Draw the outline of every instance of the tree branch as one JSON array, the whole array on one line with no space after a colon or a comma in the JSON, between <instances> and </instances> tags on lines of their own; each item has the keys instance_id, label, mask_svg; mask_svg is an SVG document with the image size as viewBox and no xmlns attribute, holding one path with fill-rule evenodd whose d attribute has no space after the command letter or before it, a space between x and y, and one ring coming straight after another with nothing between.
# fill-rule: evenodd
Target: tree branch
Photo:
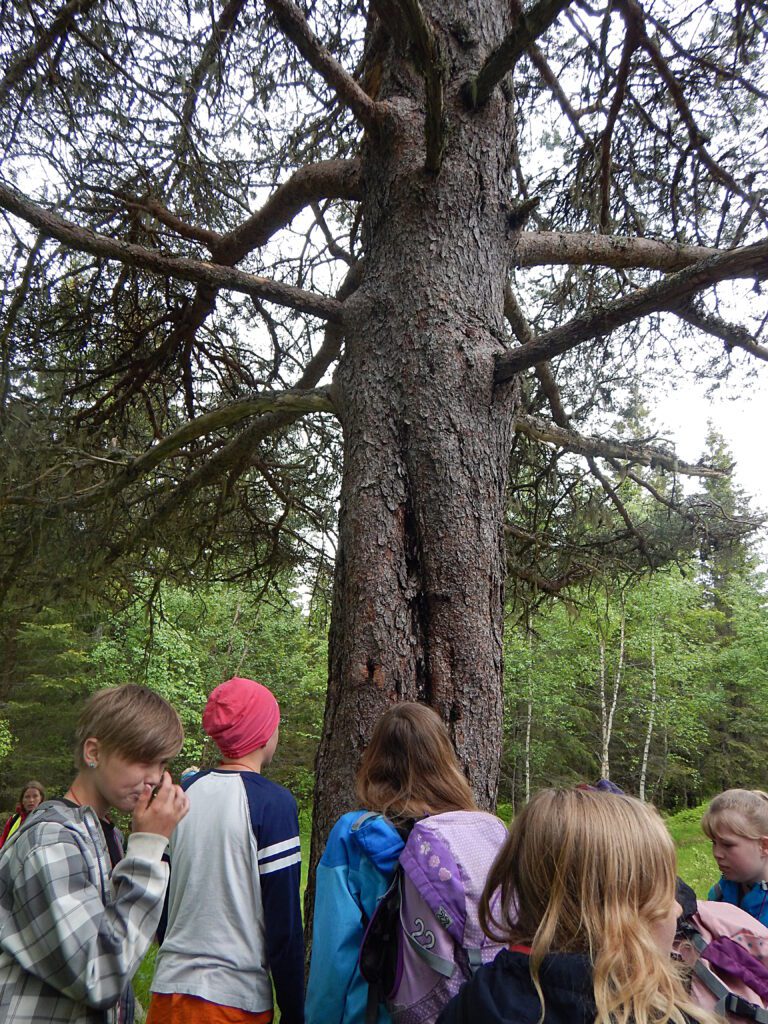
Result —
<instances>
[{"instance_id":1,"label":"tree branch","mask_svg":"<svg viewBox=\"0 0 768 1024\"><path fill-rule=\"evenodd\" d=\"M265 244L279 229L287 225L303 208L320 199L344 199L355 200L361 197L360 175L361 167L359 160L346 160L332 159L301 167L276 189L263 206L237 227L223 236L215 251L216 262L237 262L254 249Z\"/></svg>"},{"instance_id":2,"label":"tree branch","mask_svg":"<svg viewBox=\"0 0 768 1024\"><path fill-rule=\"evenodd\" d=\"M592 474L597 479L608 498L616 509L630 534L634 537L643 556L652 567L653 561L650 555L645 539L635 526L629 513L618 493L617 489L613 487L607 477L601 472L594 458L590 454L587 458L587 463Z\"/></svg>"},{"instance_id":3,"label":"tree branch","mask_svg":"<svg viewBox=\"0 0 768 1024\"><path fill-rule=\"evenodd\" d=\"M425 129L425 145L426 151L425 170L436 175L440 170L445 146L447 129L444 108L444 62L437 37L427 20L419 0L377 0L372 6L380 13L381 21L390 28L396 18L399 27L405 27L405 33L397 32L395 36L405 57L411 60L424 80L426 106Z\"/></svg>"},{"instance_id":4,"label":"tree branch","mask_svg":"<svg viewBox=\"0 0 768 1024\"><path fill-rule=\"evenodd\" d=\"M349 108L358 120L367 128L372 128L386 111L386 105L374 102L315 36L300 9L290 0L265 0L266 7L272 11L281 29L287 38L291 40L305 59L321 76L333 90L342 104Z\"/></svg>"},{"instance_id":5,"label":"tree branch","mask_svg":"<svg viewBox=\"0 0 768 1024\"><path fill-rule=\"evenodd\" d=\"M514 67L518 60L530 45L549 28L561 12L570 4L571 0L539 0L527 11L521 12L514 28L486 60L477 76L467 81L462 90L465 100L470 108L476 110L485 105L495 88Z\"/></svg>"},{"instance_id":6,"label":"tree branch","mask_svg":"<svg viewBox=\"0 0 768 1024\"><path fill-rule=\"evenodd\" d=\"M603 438L583 435L571 429L564 429L533 416L516 416L514 422L515 431L536 440L585 456L620 460L653 468L662 468L671 472L700 477L719 478L727 476L727 472L702 464L689 464L681 461L669 451L633 442L628 442L613 438Z\"/></svg>"},{"instance_id":7,"label":"tree branch","mask_svg":"<svg viewBox=\"0 0 768 1024\"><path fill-rule=\"evenodd\" d=\"M217 21L213 24L211 36L205 46L200 60L194 70L190 80L186 86L186 95L180 120L182 132L186 140L190 133L190 127L196 104L198 93L221 47L222 43L232 31L242 10L246 6L247 0L230 0L223 8Z\"/></svg>"},{"instance_id":8,"label":"tree branch","mask_svg":"<svg viewBox=\"0 0 768 1024\"><path fill-rule=\"evenodd\" d=\"M512 249L515 266L522 268L544 265L597 265L620 269L642 268L669 271L680 270L709 257L721 254L721 249L682 244L646 238L595 234L585 232L569 233L565 232L523 231L515 236Z\"/></svg>"},{"instance_id":9,"label":"tree branch","mask_svg":"<svg viewBox=\"0 0 768 1024\"><path fill-rule=\"evenodd\" d=\"M128 209L148 214L181 238L202 243L210 250L220 243L223 237L220 233L200 226L190 224L166 208L158 199L150 195L142 199L125 192L119 191L114 194Z\"/></svg>"},{"instance_id":10,"label":"tree branch","mask_svg":"<svg viewBox=\"0 0 768 1024\"><path fill-rule=\"evenodd\" d=\"M742 325L729 323L709 312L699 303L692 302L675 311L676 315L693 326L724 341L728 351L735 347L739 348L764 361L768 361L768 348L757 343L747 330Z\"/></svg>"},{"instance_id":11,"label":"tree branch","mask_svg":"<svg viewBox=\"0 0 768 1024\"><path fill-rule=\"evenodd\" d=\"M110 238L83 227L78 226L28 200L15 190L0 182L0 206L34 226L45 235L53 238L74 249L141 268L153 273L255 296L327 320L338 320L341 316L341 305L334 299L222 265L166 254L132 243Z\"/></svg>"},{"instance_id":12,"label":"tree branch","mask_svg":"<svg viewBox=\"0 0 768 1024\"><path fill-rule=\"evenodd\" d=\"M96 4L99 0L68 0L58 11L48 29L41 33L36 42L23 53L13 62L0 82L0 109L4 108L11 90L38 61L58 40L68 32L76 16L80 14L86 15Z\"/></svg>"},{"instance_id":13,"label":"tree branch","mask_svg":"<svg viewBox=\"0 0 768 1024\"><path fill-rule=\"evenodd\" d=\"M681 308L696 293L721 281L744 277L762 279L768 276L768 239L757 243L703 260L696 264L600 309L594 314L580 316L561 326L542 334L531 344L497 357L495 379L496 383L502 383L522 370L567 351L592 338L606 334L643 316L664 310L673 311Z\"/></svg>"},{"instance_id":14,"label":"tree branch","mask_svg":"<svg viewBox=\"0 0 768 1024\"><path fill-rule=\"evenodd\" d=\"M103 554L102 564L112 564L144 539L149 537L195 492L212 484L235 465L243 464L252 459L260 441L292 423L305 413L298 411L284 410L265 413L190 475L180 482L151 515L138 524L132 534ZM343 335L343 328L334 322L327 323L323 345L309 362L292 392L315 388L325 372L338 355ZM361 263L350 269L337 295L338 300L343 301L359 287L363 269Z\"/></svg>"},{"instance_id":15,"label":"tree branch","mask_svg":"<svg viewBox=\"0 0 768 1024\"><path fill-rule=\"evenodd\" d=\"M564 428L568 427L568 417L563 405L558 387L554 379L549 361L545 361L533 367L549 405L555 423ZM505 284L504 303L504 313L521 345L531 344L535 339L535 335L528 321L519 305L509 282Z\"/></svg>"},{"instance_id":16,"label":"tree branch","mask_svg":"<svg viewBox=\"0 0 768 1024\"><path fill-rule=\"evenodd\" d=\"M721 166L711 155L705 145L706 137L698 127L685 95L683 88L666 61L657 41L648 35L645 25L645 13L638 0L618 0L617 6L623 15L628 32L636 33L641 47L646 51L658 73L665 84L688 133L691 146L716 180L725 185L750 204L756 197L741 186L726 169ZM768 214L764 206L758 201L756 205L765 221Z\"/></svg>"},{"instance_id":17,"label":"tree branch","mask_svg":"<svg viewBox=\"0 0 768 1024\"><path fill-rule=\"evenodd\" d=\"M263 392L250 398L229 403L202 415L185 424L140 455L127 462L122 470L106 484L95 486L62 502L62 506L70 510L87 508L114 495L162 462L177 453L184 445L214 431L233 426L245 419L269 412L287 412L295 419L297 414L334 411L329 388L302 389L294 388L289 390Z\"/></svg>"},{"instance_id":18,"label":"tree branch","mask_svg":"<svg viewBox=\"0 0 768 1024\"><path fill-rule=\"evenodd\" d=\"M611 146L613 132L626 92L632 57L639 44L638 32L633 25L628 24L618 73L614 95L601 141L600 168L600 230L606 232L610 224L610 201L611 171Z\"/></svg>"},{"instance_id":19,"label":"tree branch","mask_svg":"<svg viewBox=\"0 0 768 1024\"><path fill-rule=\"evenodd\" d=\"M261 208L232 230L222 233L189 223L167 209L158 199L151 195L141 198L120 192L115 194L129 207L146 212L181 237L200 242L210 250L216 263L224 265L234 265L255 249L265 244L277 231L286 226L304 208L321 199L360 199L360 160L331 159L300 167L291 177L277 187Z\"/></svg>"}]
</instances>

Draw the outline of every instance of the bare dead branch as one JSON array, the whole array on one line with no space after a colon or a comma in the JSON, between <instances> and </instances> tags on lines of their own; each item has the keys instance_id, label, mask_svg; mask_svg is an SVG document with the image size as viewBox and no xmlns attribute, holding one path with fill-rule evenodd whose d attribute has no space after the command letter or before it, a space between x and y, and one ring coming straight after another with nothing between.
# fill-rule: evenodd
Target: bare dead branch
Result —
<instances>
[{"instance_id":1,"label":"bare dead branch","mask_svg":"<svg viewBox=\"0 0 768 1024\"><path fill-rule=\"evenodd\" d=\"M23 53L13 62L0 82L0 109L4 108L10 92L37 63L43 55L53 47L69 31L77 15L87 15L99 0L69 0L58 11L50 25L45 31L41 32L36 42Z\"/></svg>"},{"instance_id":2,"label":"bare dead branch","mask_svg":"<svg viewBox=\"0 0 768 1024\"><path fill-rule=\"evenodd\" d=\"M315 218L315 222L321 231L328 247L328 252L335 258L341 260L350 266L355 263L355 259L350 253L340 246L334 237L328 225L319 203L313 201L310 205Z\"/></svg>"},{"instance_id":3,"label":"bare dead branch","mask_svg":"<svg viewBox=\"0 0 768 1024\"><path fill-rule=\"evenodd\" d=\"M595 265L621 269L641 268L669 271L680 270L711 256L717 255L722 251L715 248L682 244L647 238L596 234L585 232L570 233L564 232L524 231L515 236L513 244L513 257L515 266L522 268L544 265Z\"/></svg>"},{"instance_id":4,"label":"bare dead branch","mask_svg":"<svg viewBox=\"0 0 768 1024\"><path fill-rule=\"evenodd\" d=\"M341 305L334 299L218 264L161 253L139 245L101 235L88 228L78 226L30 201L4 183L0 183L0 206L31 224L48 237L52 237L74 249L141 268L152 273L255 296L327 320L335 320L341 317Z\"/></svg>"},{"instance_id":5,"label":"bare dead branch","mask_svg":"<svg viewBox=\"0 0 768 1024\"><path fill-rule=\"evenodd\" d=\"M495 88L514 67L521 56L534 41L545 32L563 10L570 4L571 0L539 0L527 11L521 11L514 28L488 57L477 76L466 83L463 89L464 98L471 109L479 109L488 101Z\"/></svg>"},{"instance_id":6,"label":"bare dead branch","mask_svg":"<svg viewBox=\"0 0 768 1024\"><path fill-rule=\"evenodd\" d=\"M680 117L687 130L691 145L702 162L716 180L725 185L747 202L753 202L755 197L736 181L730 173L712 157L705 145L706 138L697 125L684 91L665 59L657 41L648 35L645 25L645 13L638 0L619 0L618 5L629 31L636 32L640 45L649 56L654 66L667 87ZM761 202L756 205L765 221L768 217L768 212Z\"/></svg>"},{"instance_id":7,"label":"bare dead branch","mask_svg":"<svg viewBox=\"0 0 768 1024\"><path fill-rule=\"evenodd\" d=\"M616 83L614 95L601 141L600 168L600 230L605 233L610 225L611 152L613 131L626 93L632 58L639 44L639 36L635 26L632 24L627 27Z\"/></svg>"},{"instance_id":8,"label":"bare dead branch","mask_svg":"<svg viewBox=\"0 0 768 1024\"><path fill-rule=\"evenodd\" d=\"M272 11L283 33L292 41L304 58L321 76L334 91L342 104L349 108L362 125L372 129L387 110L386 105L374 102L345 69L335 59L315 36L300 9L290 0L265 0L266 7Z\"/></svg>"},{"instance_id":9,"label":"bare dead branch","mask_svg":"<svg viewBox=\"0 0 768 1024\"><path fill-rule=\"evenodd\" d=\"M728 475L724 471L700 463L692 464L682 462L672 452L639 443L606 437L598 437L583 435L571 429L565 429L535 417L517 415L514 421L514 427L517 432L536 440L585 456L620 460L624 462L658 468L685 475L713 478L721 478Z\"/></svg>"},{"instance_id":10,"label":"bare dead branch","mask_svg":"<svg viewBox=\"0 0 768 1024\"><path fill-rule=\"evenodd\" d=\"M681 308L695 294L721 281L744 277L763 279L768 277L768 239L752 245L711 257L604 307L596 313L577 317L565 324L541 335L532 343L497 357L495 380L500 383L509 379L516 373L537 363L563 353L590 339L604 335L643 316L660 311L674 311Z\"/></svg>"},{"instance_id":11,"label":"bare dead branch","mask_svg":"<svg viewBox=\"0 0 768 1024\"><path fill-rule=\"evenodd\" d=\"M568 427L568 417L563 405L559 390L553 376L550 363L546 361L535 366L534 370L549 404L555 422L562 427ZM504 309L505 315L521 345L527 345L535 341L535 335L516 298L509 282L506 283L504 297L505 302Z\"/></svg>"}]
</instances>

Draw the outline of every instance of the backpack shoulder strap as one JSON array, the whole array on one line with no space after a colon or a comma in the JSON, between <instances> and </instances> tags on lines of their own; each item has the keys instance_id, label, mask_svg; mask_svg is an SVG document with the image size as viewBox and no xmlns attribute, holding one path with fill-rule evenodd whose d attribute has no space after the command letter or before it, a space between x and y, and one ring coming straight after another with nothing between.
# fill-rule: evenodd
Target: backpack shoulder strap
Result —
<instances>
[{"instance_id":1,"label":"backpack shoulder strap","mask_svg":"<svg viewBox=\"0 0 768 1024\"><path fill-rule=\"evenodd\" d=\"M760 1024L768 1024L768 1010L758 1006L750 1001L731 992L725 984L709 969L704 961L699 957L693 967L694 973L718 1001L713 1012L725 1018L727 1013L753 1020Z\"/></svg>"},{"instance_id":2,"label":"backpack shoulder strap","mask_svg":"<svg viewBox=\"0 0 768 1024\"><path fill-rule=\"evenodd\" d=\"M375 818L382 817L378 812L370 811L365 811L355 820L351 826L351 831L354 832L358 831L363 824L368 821Z\"/></svg>"}]
</instances>

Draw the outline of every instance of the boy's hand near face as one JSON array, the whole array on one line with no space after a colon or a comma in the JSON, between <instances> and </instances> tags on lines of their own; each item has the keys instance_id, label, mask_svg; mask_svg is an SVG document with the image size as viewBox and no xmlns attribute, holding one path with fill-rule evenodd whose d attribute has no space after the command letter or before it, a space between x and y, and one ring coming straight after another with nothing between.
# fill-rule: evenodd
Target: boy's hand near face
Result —
<instances>
[{"instance_id":1,"label":"boy's hand near face","mask_svg":"<svg viewBox=\"0 0 768 1024\"><path fill-rule=\"evenodd\" d=\"M134 809L132 819L132 828L134 832L142 832L158 834L169 838L178 822L186 815L189 809L189 799L180 786L173 784L170 775L166 770L155 790L147 784Z\"/></svg>"}]
</instances>

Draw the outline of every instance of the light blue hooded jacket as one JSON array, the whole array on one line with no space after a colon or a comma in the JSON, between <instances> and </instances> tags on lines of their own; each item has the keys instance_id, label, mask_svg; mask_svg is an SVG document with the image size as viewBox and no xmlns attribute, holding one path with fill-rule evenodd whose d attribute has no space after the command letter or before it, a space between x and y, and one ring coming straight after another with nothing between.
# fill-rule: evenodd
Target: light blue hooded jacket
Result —
<instances>
[{"instance_id":1,"label":"light blue hooded jacket","mask_svg":"<svg viewBox=\"0 0 768 1024\"><path fill-rule=\"evenodd\" d=\"M382 816L367 816L363 810L345 814L334 825L317 869L311 962L305 1007L305 1024L362 1024L365 1020L368 986L358 970L358 957L365 926L393 877L404 840L390 823ZM380 1004L377 1024L388 1024L391 1019L384 1006Z\"/></svg>"},{"instance_id":2,"label":"light blue hooded jacket","mask_svg":"<svg viewBox=\"0 0 768 1024\"><path fill-rule=\"evenodd\" d=\"M739 907L768 927L768 882L759 882L751 886L746 894L742 894L740 883L728 880L721 876L720 880L709 890L708 900L725 902Z\"/></svg>"}]
</instances>

